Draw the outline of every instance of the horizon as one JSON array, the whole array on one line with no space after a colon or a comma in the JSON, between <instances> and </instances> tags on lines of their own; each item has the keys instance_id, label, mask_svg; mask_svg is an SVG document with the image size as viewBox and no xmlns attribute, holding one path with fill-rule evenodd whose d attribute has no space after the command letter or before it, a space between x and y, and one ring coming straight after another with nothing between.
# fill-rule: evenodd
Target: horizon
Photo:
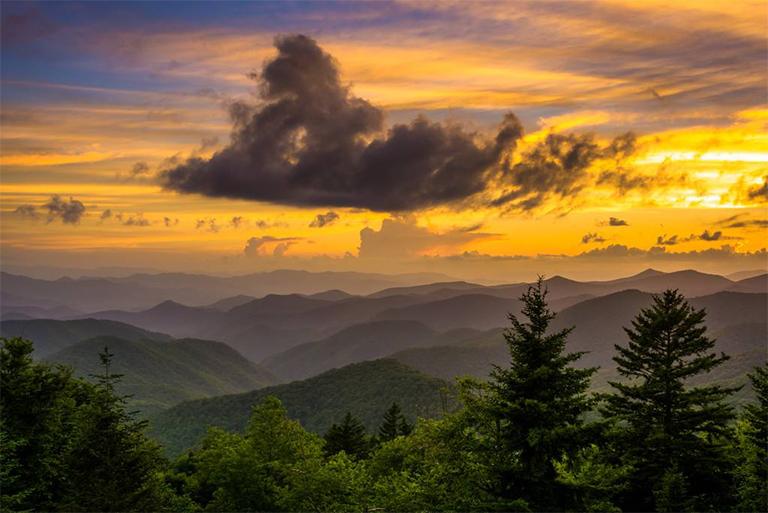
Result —
<instances>
[{"instance_id":1,"label":"horizon","mask_svg":"<svg viewBox=\"0 0 768 513\"><path fill-rule=\"evenodd\" d=\"M0 267L56 267L68 269L129 268L232 275L281 269L401 273L434 271L463 280L507 282L558 274L578 279L618 278L652 267L668 272L687 268L722 275L768 267L768 114L765 57L768 7L764 2L663 4L667 16L658 20L659 3L606 2L429 4L376 3L186 3L99 4L2 2L2 93ZM654 28L646 33L633 28L642 20ZM280 129L269 116L292 120Z\"/></svg>"}]
</instances>

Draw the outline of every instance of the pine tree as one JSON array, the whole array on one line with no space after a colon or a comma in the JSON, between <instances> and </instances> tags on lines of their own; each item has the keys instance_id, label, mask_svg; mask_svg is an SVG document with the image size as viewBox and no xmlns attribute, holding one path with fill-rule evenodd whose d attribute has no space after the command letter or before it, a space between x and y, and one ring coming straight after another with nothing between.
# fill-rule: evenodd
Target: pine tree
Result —
<instances>
[{"instance_id":1,"label":"pine tree","mask_svg":"<svg viewBox=\"0 0 768 513\"><path fill-rule=\"evenodd\" d=\"M115 394L114 387L120 376L110 373L112 355L106 347L99 355L104 366L104 373L95 377L98 381L93 398L87 403L79 407L75 415L74 428L64 456L67 467L68 494L60 509L81 509L93 511L136 511L157 509L168 497L168 492L160 483L158 473L164 462L159 446L145 437L146 421L135 421L126 410L126 398Z\"/></svg>"},{"instance_id":2,"label":"pine tree","mask_svg":"<svg viewBox=\"0 0 768 513\"><path fill-rule=\"evenodd\" d=\"M327 455L332 455L337 453L343 451L348 455L357 458L363 458L367 457L370 445L366 435L366 430L362 423L348 411L341 424L334 423L329 429L324 438L324 450Z\"/></svg>"},{"instance_id":3,"label":"pine tree","mask_svg":"<svg viewBox=\"0 0 768 513\"><path fill-rule=\"evenodd\" d=\"M757 404L750 404L745 407L739 427L740 441L737 452L739 460L736 472L736 476L738 484L737 496L738 502L737 507L738 511L768 511L768 363L761 367L756 367L754 374L748 374L752 387L757 397Z\"/></svg>"},{"instance_id":4,"label":"pine tree","mask_svg":"<svg viewBox=\"0 0 768 513\"><path fill-rule=\"evenodd\" d=\"M504 334L511 358L509 369L495 366L488 383L479 383L468 380L462 383L464 399L478 423L492 428L483 427L490 472L488 491L496 496L503 508L531 507L535 510L563 509L570 506L568 495L558 482L555 464L587 445L593 428L583 425L583 414L590 410L595 401L586 395L594 368L577 369L572 366L584 353L565 353L567 339L573 328L568 328L552 333L547 333L555 314L549 310L546 300L547 291L541 278L520 297L527 322L520 322L515 315L508 315L512 325Z\"/></svg>"},{"instance_id":5,"label":"pine tree","mask_svg":"<svg viewBox=\"0 0 768 513\"><path fill-rule=\"evenodd\" d=\"M694 310L677 291L668 290L653 298L653 306L642 310L625 331L629 339L627 348L616 344L618 373L630 381L609 383L617 393L605 396L606 403L602 411L606 417L627 424L621 435L622 460L633 469L629 479L629 491L622 504L624 510L647 511L656 508L722 508L717 499L727 496L726 485L727 467L723 447L724 437L729 431L728 423L734 418L733 409L721 401L738 389L715 386L686 388L686 379L709 371L726 361L729 357L709 352L716 342L706 337L705 310Z\"/></svg>"},{"instance_id":6,"label":"pine tree","mask_svg":"<svg viewBox=\"0 0 768 513\"><path fill-rule=\"evenodd\" d=\"M399 436L406 436L411 433L412 427L403 414L398 404L394 401L385 414L382 424L379 428L378 436L380 442L385 442L393 440Z\"/></svg>"}]
</instances>

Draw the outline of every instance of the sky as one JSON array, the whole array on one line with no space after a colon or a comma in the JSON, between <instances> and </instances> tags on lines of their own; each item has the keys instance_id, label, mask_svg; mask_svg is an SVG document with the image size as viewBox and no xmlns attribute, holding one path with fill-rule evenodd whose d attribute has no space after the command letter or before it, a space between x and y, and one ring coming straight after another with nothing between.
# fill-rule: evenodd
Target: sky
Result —
<instances>
[{"instance_id":1,"label":"sky","mask_svg":"<svg viewBox=\"0 0 768 513\"><path fill-rule=\"evenodd\" d=\"M36 265L88 269L113 266L233 274L283 268L394 273L429 271L489 282L507 282L552 273L582 279L609 279L652 267L662 270L693 268L720 274L768 267L768 67L768 2L637 1L567 2L1 2L0 7L0 263L7 268Z\"/></svg>"}]
</instances>

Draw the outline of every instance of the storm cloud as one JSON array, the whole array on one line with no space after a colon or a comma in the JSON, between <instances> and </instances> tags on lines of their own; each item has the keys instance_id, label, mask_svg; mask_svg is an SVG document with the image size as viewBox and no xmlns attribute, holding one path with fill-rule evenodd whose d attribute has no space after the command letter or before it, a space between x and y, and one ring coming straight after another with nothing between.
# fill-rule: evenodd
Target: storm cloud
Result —
<instances>
[{"instance_id":1,"label":"storm cloud","mask_svg":"<svg viewBox=\"0 0 768 513\"><path fill-rule=\"evenodd\" d=\"M243 103L233 103L229 109L234 126L230 144L209 159L194 157L158 173L158 181L168 190L217 197L237 198L300 206L356 207L377 211L405 211L460 202L485 190L502 169L505 154L514 149L524 132L520 121L512 112L505 116L497 133L491 140L482 140L479 135L459 124L437 124L420 116L408 124L396 124L384 132L384 112L363 99L355 97L341 81L336 61L311 38L301 35L276 37L277 57L268 62L254 79L259 82L261 101L257 107Z\"/></svg>"}]
</instances>

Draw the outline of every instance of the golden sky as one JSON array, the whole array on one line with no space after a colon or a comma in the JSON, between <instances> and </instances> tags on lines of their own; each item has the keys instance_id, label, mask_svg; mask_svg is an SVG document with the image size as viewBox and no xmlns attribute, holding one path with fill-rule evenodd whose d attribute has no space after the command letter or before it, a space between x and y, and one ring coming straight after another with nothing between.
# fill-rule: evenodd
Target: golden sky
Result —
<instances>
[{"instance_id":1,"label":"golden sky","mask_svg":"<svg viewBox=\"0 0 768 513\"><path fill-rule=\"evenodd\" d=\"M663 269L694 267L719 273L767 267L768 112L766 67L768 4L764 2L515 2L333 3L2 3L0 246L3 265L52 265L83 268L122 266L217 272L242 272L280 267L391 272L431 270L466 278L506 281L543 272L597 278L652 267ZM232 141L246 137L230 115L231 106L246 106L248 121L288 96L266 96L266 84L286 86L261 72L274 59L300 59L288 47L276 48L276 35L304 34L329 61L339 80L326 94L341 95L351 120L333 109L318 122L311 104L305 124L282 140L292 148L280 158L298 175L287 189L267 177L221 186L226 177L239 179L236 162L271 141L263 127L245 150ZM323 152L364 116L355 110L364 99L374 120L349 139L379 158L355 160L343 185L303 153L316 135ZM442 172L429 173L430 139L415 140L422 117L425 131L449 141L435 151L447 166ZM494 140L510 111L523 129L512 144L494 149ZM163 180L164 172L189 169L189 158L201 163L203 184ZM269 176L263 156L242 165L243 172ZM631 150L617 152L610 148L631 138Z\"/></svg>"}]
</instances>

